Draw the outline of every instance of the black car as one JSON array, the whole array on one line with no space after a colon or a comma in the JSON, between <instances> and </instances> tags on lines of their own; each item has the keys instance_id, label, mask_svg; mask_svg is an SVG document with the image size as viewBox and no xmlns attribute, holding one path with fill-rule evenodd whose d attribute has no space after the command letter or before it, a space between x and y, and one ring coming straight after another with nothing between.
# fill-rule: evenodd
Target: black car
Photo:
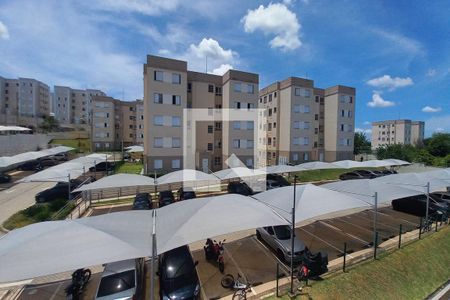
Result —
<instances>
[{"instance_id":1,"label":"black car","mask_svg":"<svg viewBox=\"0 0 450 300\"><path fill-rule=\"evenodd\" d=\"M95 165L97 166L90 167L89 170L91 172L98 171L110 171L114 170L115 164L114 162L101 162L97 164Z\"/></svg>"},{"instance_id":2,"label":"black car","mask_svg":"<svg viewBox=\"0 0 450 300\"><path fill-rule=\"evenodd\" d=\"M228 193L233 194L240 194L245 196L249 196L254 194L254 191L244 182L235 181L233 182L229 182L227 189Z\"/></svg>"},{"instance_id":3,"label":"black car","mask_svg":"<svg viewBox=\"0 0 450 300\"><path fill-rule=\"evenodd\" d=\"M373 171L369 170L355 170L357 171L353 171L361 175L365 178L368 179L372 179L381 176L381 174L378 174Z\"/></svg>"},{"instance_id":4,"label":"black car","mask_svg":"<svg viewBox=\"0 0 450 300\"><path fill-rule=\"evenodd\" d=\"M270 180L274 182L280 187L286 186L290 186L291 184L288 180L284 179L286 178L281 175L277 174L267 174L266 176L266 180Z\"/></svg>"},{"instance_id":5,"label":"black car","mask_svg":"<svg viewBox=\"0 0 450 300\"><path fill-rule=\"evenodd\" d=\"M24 171L33 171L38 170L41 168L38 160L30 160L32 161L28 161L18 166L18 169Z\"/></svg>"},{"instance_id":6,"label":"black car","mask_svg":"<svg viewBox=\"0 0 450 300\"><path fill-rule=\"evenodd\" d=\"M419 195L415 196L398 199L392 201L392 205L394 210L400 211L421 217L426 217L426 207L427 197L424 195ZM443 221L447 216L449 212L449 205L443 202L437 201L430 196L429 203L429 208L428 213L429 217L433 220Z\"/></svg>"},{"instance_id":7,"label":"black car","mask_svg":"<svg viewBox=\"0 0 450 300\"><path fill-rule=\"evenodd\" d=\"M199 299L200 290L200 286L196 268L198 262L194 262L189 250L187 246L183 246L164 253L159 258L159 269L158 273L160 281L160 299L166 300L169 299Z\"/></svg>"},{"instance_id":8,"label":"black car","mask_svg":"<svg viewBox=\"0 0 450 300\"><path fill-rule=\"evenodd\" d=\"M68 157L67 153L58 153L60 154L56 154L50 157L53 158L54 160L61 161L68 161Z\"/></svg>"},{"instance_id":9,"label":"black car","mask_svg":"<svg viewBox=\"0 0 450 300\"><path fill-rule=\"evenodd\" d=\"M58 161L55 159L49 157L47 158L43 158L38 160L40 167L44 168L45 167L54 166L58 164Z\"/></svg>"},{"instance_id":10,"label":"black car","mask_svg":"<svg viewBox=\"0 0 450 300\"><path fill-rule=\"evenodd\" d=\"M135 210L148 210L153 208L152 205L151 197L149 193L140 193L136 195L134 200L132 209Z\"/></svg>"},{"instance_id":11,"label":"black car","mask_svg":"<svg viewBox=\"0 0 450 300\"><path fill-rule=\"evenodd\" d=\"M178 195L178 201L186 200L196 198L196 194L194 190L191 188L185 188L181 187L178 191L177 193Z\"/></svg>"},{"instance_id":12,"label":"black car","mask_svg":"<svg viewBox=\"0 0 450 300\"><path fill-rule=\"evenodd\" d=\"M387 169L380 171L385 175L397 174L398 172L394 170L390 170Z\"/></svg>"},{"instance_id":13,"label":"black car","mask_svg":"<svg viewBox=\"0 0 450 300\"><path fill-rule=\"evenodd\" d=\"M340 180L346 180L361 179L365 179L365 177L359 173L352 171L354 172L349 172L341 174L339 177Z\"/></svg>"},{"instance_id":14,"label":"black car","mask_svg":"<svg viewBox=\"0 0 450 300\"><path fill-rule=\"evenodd\" d=\"M58 182L54 187L44 190L40 192L35 195L35 199L36 203L41 203L53 201L59 199L69 199L69 186L68 182ZM76 180L71 180L70 186L70 190L72 191L78 187L81 183L80 181ZM75 196L79 194L77 192L76 194L72 194L72 196Z\"/></svg>"},{"instance_id":15,"label":"black car","mask_svg":"<svg viewBox=\"0 0 450 300\"><path fill-rule=\"evenodd\" d=\"M171 190L167 190L159 192L159 207L162 207L171 204L175 202L175 199L173 194Z\"/></svg>"},{"instance_id":16,"label":"black car","mask_svg":"<svg viewBox=\"0 0 450 300\"><path fill-rule=\"evenodd\" d=\"M4 173L0 173L0 183L9 183L11 181L12 177L9 175Z\"/></svg>"}]
</instances>

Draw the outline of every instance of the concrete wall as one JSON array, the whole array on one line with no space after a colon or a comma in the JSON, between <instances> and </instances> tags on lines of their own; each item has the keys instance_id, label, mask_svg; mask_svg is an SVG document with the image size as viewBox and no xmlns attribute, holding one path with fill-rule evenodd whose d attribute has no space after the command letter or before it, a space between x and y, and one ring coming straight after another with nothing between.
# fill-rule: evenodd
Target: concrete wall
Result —
<instances>
[{"instance_id":1,"label":"concrete wall","mask_svg":"<svg viewBox=\"0 0 450 300\"><path fill-rule=\"evenodd\" d=\"M43 134L18 134L14 135L10 135L0 136L0 156L10 156L22 153L29 151L36 151L38 147L41 149L46 149L51 137L47 135Z\"/></svg>"}]
</instances>

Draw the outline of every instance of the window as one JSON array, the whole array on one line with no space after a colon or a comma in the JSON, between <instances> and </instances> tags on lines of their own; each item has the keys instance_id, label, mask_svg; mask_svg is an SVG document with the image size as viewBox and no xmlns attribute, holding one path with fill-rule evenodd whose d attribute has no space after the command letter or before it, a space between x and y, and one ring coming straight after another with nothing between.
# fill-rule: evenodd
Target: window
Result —
<instances>
[{"instance_id":1,"label":"window","mask_svg":"<svg viewBox=\"0 0 450 300\"><path fill-rule=\"evenodd\" d=\"M162 169L163 163L164 162L160 159L155 159L154 162L154 169Z\"/></svg>"},{"instance_id":2,"label":"window","mask_svg":"<svg viewBox=\"0 0 450 300\"><path fill-rule=\"evenodd\" d=\"M278 123L274 122L273 124L273 128L276 128L276 124Z\"/></svg>"},{"instance_id":3,"label":"window","mask_svg":"<svg viewBox=\"0 0 450 300\"><path fill-rule=\"evenodd\" d=\"M310 106L309 105L305 105L303 109L303 113L310 113Z\"/></svg>"},{"instance_id":4,"label":"window","mask_svg":"<svg viewBox=\"0 0 450 300\"><path fill-rule=\"evenodd\" d=\"M272 129L272 123L268 123L268 131L271 131Z\"/></svg>"},{"instance_id":5,"label":"window","mask_svg":"<svg viewBox=\"0 0 450 300\"><path fill-rule=\"evenodd\" d=\"M345 110L341 110L341 117L344 117L345 115Z\"/></svg>"},{"instance_id":6,"label":"window","mask_svg":"<svg viewBox=\"0 0 450 300\"><path fill-rule=\"evenodd\" d=\"M253 130L254 129L254 125L253 121L247 121L247 130Z\"/></svg>"},{"instance_id":7,"label":"window","mask_svg":"<svg viewBox=\"0 0 450 300\"><path fill-rule=\"evenodd\" d=\"M307 153L303 153L303 159L304 161L308 161L309 159L309 154Z\"/></svg>"},{"instance_id":8,"label":"window","mask_svg":"<svg viewBox=\"0 0 450 300\"><path fill-rule=\"evenodd\" d=\"M276 137L273 137L273 146L276 146Z\"/></svg>"},{"instance_id":9,"label":"window","mask_svg":"<svg viewBox=\"0 0 450 300\"><path fill-rule=\"evenodd\" d=\"M268 137L267 142L268 145L272 145L272 138Z\"/></svg>"},{"instance_id":10,"label":"window","mask_svg":"<svg viewBox=\"0 0 450 300\"><path fill-rule=\"evenodd\" d=\"M298 153L294 153L292 156L293 161L298 161Z\"/></svg>"},{"instance_id":11,"label":"window","mask_svg":"<svg viewBox=\"0 0 450 300\"><path fill-rule=\"evenodd\" d=\"M207 146L207 150L209 151L213 151L213 143L208 143Z\"/></svg>"},{"instance_id":12,"label":"window","mask_svg":"<svg viewBox=\"0 0 450 300\"><path fill-rule=\"evenodd\" d=\"M241 103L237 101L235 101L234 104L234 108L239 109L241 108Z\"/></svg>"},{"instance_id":13,"label":"window","mask_svg":"<svg viewBox=\"0 0 450 300\"><path fill-rule=\"evenodd\" d=\"M172 83L175 84L181 84L181 75L176 73L172 73Z\"/></svg>"},{"instance_id":14,"label":"window","mask_svg":"<svg viewBox=\"0 0 450 300\"><path fill-rule=\"evenodd\" d=\"M294 145L300 145L300 138L298 137L294 137L292 141Z\"/></svg>"},{"instance_id":15,"label":"window","mask_svg":"<svg viewBox=\"0 0 450 300\"><path fill-rule=\"evenodd\" d=\"M181 163L180 159L173 159L171 165L172 163L172 169L180 169Z\"/></svg>"},{"instance_id":16,"label":"window","mask_svg":"<svg viewBox=\"0 0 450 300\"><path fill-rule=\"evenodd\" d=\"M162 104L163 102L163 94L159 93L154 93L154 103Z\"/></svg>"},{"instance_id":17,"label":"window","mask_svg":"<svg viewBox=\"0 0 450 300\"><path fill-rule=\"evenodd\" d=\"M301 110L301 106L299 105L294 105L294 108L293 109L294 113L300 113Z\"/></svg>"},{"instance_id":18,"label":"window","mask_svg":"<svg viewBox=\"0 0 450 300\"><path fill-rule=\"evenodd\" d=\"M220 122L215 122L215 130L221 131L220 130L222 129L222 123Z\"/></svg>"},{"instance_id":19,"label":"window","mask_svg":"<svg viewBox=\"0 0 450 300\"><path fill-rule=\"evenodd\" d=\"M233 124L233 129L238 130L242 129L241 128L241 122L239 121L234 121Z\"/></svg>"},{"instance_id":20,"label":"window","mask_svg":"<svg viewBox=\"0 0 450 300\"><path fill-rule=\"evenodd\" d=\"M247 109L251 109L255 107L254 103L247 103Z\"/></svg>"},{"instance_id":21,"label":"window","mask_svg":"<svg viewBox=\"0 0 450 300\"><path fill-rule=\"evenodd\" d=\"M246 159L246 166L249 167L253 167L253 159L249 158L250 159Z\"/></svg>"},{"instance_id":22,"label":"window","mask_svg":"<svg viewBox=\"0 0 450 300\"><path fill-rule=\"evenodd\" d=\"M181 117L176 116L172 116L172 127L180 127L181 125Z\"/></svg>"},{"instance_id":23,"label":"window","mask_svg":"<svg viewBox=\"0 0 450 300\"><path fill-rule=\"evenodd\" d=\"M214 158L214 165L218 166L221 165L221 157L219 156L215 157Z\"/></svg>"},{"instance_id":24,"label":"window","mask_svg":"<svg viewBox=\"0 0 450 300\"><path fill-rule=\"evenodd\" d=\"M269 99L268 97L269 100L267 101L272 102L272 94L269 94Z\"/></svg>"},{"instance_id":25,"label":"window","mask_svg":"<svg viewBox=\"0 0 450 300\"><path fill-rule=\"evenodd\" d=\"M154 80L156 81L160 81L162 82L163 80L163 76L164 78L163 74L165 74L161 71L154 71Z\"/></svg>"},{"instance_id":26,"label":"window","mask_svg":"<svg viewBox=\"0 0 450 300\"><path fill-rule=\"evenodd\" d=\"M249 94L253 94L254 92L254 85L252 84L247 84L247 93Z\"/></svg>"},{"instance_id":27,"label":"window","mask_svg":"<svg viewBox=\"0 0 450 300\"><path fill-rule=\"evenodd\" d=\"M275 106L273 109L273 113L275 114L277 112L277 108Z\"/></svg>"},{"instance_id":28,"label":"window","mask_svg":"<svg viewBox=\"0 0 450 300\"><path fill-rule=\"evenodd\" d=\"M190 93L192 92L192 83L188 83L187 88L187 92Z\"/></svg>"},{"instance_id":29,"label":"window","mask_svg":"<svg viewBox=\"0 0 450 300\"><path fill-rule=\"evenodd\" d=\"M277 92L274 92L274 98L278 97L277 96Z\"/></svg>"},{"instance_id":30,"label":"window","mask_svg":"<svg viewBox=\"0 0 450 300\"><path fill-rule=\"evenodd\" d=\"M308 122L304 122L303 125L304 130L305 129L309 129L310 127L310 123Z\"/></svg>"},{"instance_id":31,"label":"window","mask_svg":"<svg viewBox=\"0 0 450 300\"><path fill-rule=\"evenodd\" d=\"M350 110L348 110L347 115L348 118L351 118L352 116L352 111Z\"/></svg>"},{"instance_id":32,"label":"window","mask_svg":"<svg viewBox=\"0 0 450 300\"><path fill-rule=\"evenodd\" d=\"M340 129L341 132L345 131L344 130L344 124L341 124Z\"/></svg>"},{"instance_id":33,"label":"window","mask_svg":"<svg viewBox=\"0 0 450 300\"><path fill-rule=\"evenodd\" d=\"M162 148L163 146L163 138L161 137L155 137L154 140L154 148Z\"/></svg>"},{"instance_id":34,"label":"window","mask_svg":"<svg viewBox=\"0 0 450 300\"><path fill-rule=\"evenodd\" d=\"M268 111L268 116L272 116L272 110L271 107Z\"/></svg>"},{"instance_id":35,"label":"window","mask_svg":"<svg viewBox=\"0 0 450 300\"><path fill-rule=\"evenodd\" d=\"M213 126L212 125L208 125L208 129L207 129L209 134L213 133Z\"/></svg>"},{"instance_id":36,"label":"window","mask_svg":"<svg viewBox=\"0 0 450 300\"><path fill-rule=\"evenodd\" d=\"M241 92L241 83L234 83L233 88L235 93L236 92Z\"/></svg>"},{"instance_id":37,"label":"window","mask_svg":"<svg viewBox=\"0 0 450 300\"><path fill-rule=\"evenodd\" d=\"M175 105L181 105L181 96L177 95L173 95L172 98L172 104Z\"/></svg>"},{"instance_id":38,"label":"window","mask_svg":"<svg viewBox=\"0 0 450 300\"><path fill-rule=\"evenodd\" d=\"M309 89L304 89L304 97L308 98L311 97L311 90Z\"/></svg>"},{"instance_id":39,"label":"window","mask_svg":"<svg viewBox=\"0 0 450 300\"><path fill-rule=\"evenodd\" d=\"M156 126L163 126L163 116L157 115L155 115L153 119L153 124Z\"/></svg>"},{"instance_id":40,"label":"window","mask_svg":"<svg viewBox=\"0 0 450 300\"><path fill-rule=\"evenodd\" d=\"M208 92L210 93L214 93L214 85L210 85L212 84L208 85Z\"/></svg>"},{"instance_id":41,"label":"window","mask_svg":"<svg viewBox=\"0 0 450 300\"><path fill-rule=\"evenodd\" d=\"M221 96L222 94L222 88L220 87L215 87L215 95L217 96Z\"/></svg>"},{"instance_id":42,"label":"window","mask_svg":"<svg viewBox=\"0 0 450 300\"><path fill-rule=\"evenodd\" d=\"M301 89L299 88L295 88L295 96L301 96Z\"/></svg>"},{"instance_id":43,"label":"window","mask_svg":"<svg viewBox=\"0 0 450 300\"><path fill-rule=\"evenodd\" d=\"M303 140L303 145L309 145L309 137L304 137Z\"/></svg>"},{"instance_id":44,"label":"window","mask_svg":"<svg viewBox=\"0 0 450 300\"><path fill-rule=\"evenodd\" d=\"M240 148L240 140L238 139L234 139L233 142L233 148L236 149Z\"/></svg>"},{"instance_id":45,"label":"window","mask_svg":"<svg viewBox=\"0 0 450 300\"><path fill-rule=\"evenodd\" d=\"M180 138L172 138L172 148L180 148L181 146L181 142Z\"/></svg>"}]
</instances>

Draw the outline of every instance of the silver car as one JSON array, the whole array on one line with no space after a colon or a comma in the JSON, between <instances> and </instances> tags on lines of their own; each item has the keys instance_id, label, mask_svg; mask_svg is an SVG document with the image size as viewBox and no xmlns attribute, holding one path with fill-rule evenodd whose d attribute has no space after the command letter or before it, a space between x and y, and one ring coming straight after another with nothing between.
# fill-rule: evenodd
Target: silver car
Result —
<instances>
[{"instance_id":1,"label":"silver car","mask_svg":"<svg viewBox=\"0 0 450 300\"><path fill-rule=\"evenodd\" d=\"M258 239L263 241L270 247L274 250L278 258L283 261L289 262L291 258L291 230L289 226L285 225L279 226L270 226L256 229L256 234ZM297 262L301 260L303 252L305 248L305 244L294 235L294 261Z\"/></svg>"}]
</instances>

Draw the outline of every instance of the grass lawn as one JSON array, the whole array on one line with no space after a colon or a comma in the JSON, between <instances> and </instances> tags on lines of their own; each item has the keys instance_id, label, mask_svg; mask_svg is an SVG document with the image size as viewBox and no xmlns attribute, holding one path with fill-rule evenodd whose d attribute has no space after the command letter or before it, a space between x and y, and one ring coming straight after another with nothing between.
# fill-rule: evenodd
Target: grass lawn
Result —
<instances>
[{"instance_id":1,"label":"grass lawn","mask_svg":"<svg viewBox=\"0 0 450 300\"><path fill-rule=\"evenodd\" d=\"M118 162L116 165L115 171L116 175L118 173L123 173L140 174L141 171L143 167L143 163L125 162Z\"/></svg>"},{"instance_id":2,"label":"grass lawn","mask_svg":"<svg viewBox=\"0 0 450 300\"><path fill-rule=\"evenodd\" d=\"M337 180L341 174L348 172L352 172L350 171L360 169L362 168L356 168L352 169L333 169L313 170L303 171L295 173L300 181L301 182L306 182L326 180ZM363 168L366 170L371 170L378 169L380 168ZM291 173L290 180L292 183L294 175L292 174Z\"/></svg>"},{"instance_id":3,"label":"grass lawn","mask_svg":"<svg viewBox=\"0 0 450 300\"><path fill-rule=\"evenodd\" d=\"M422 240L414 242L401 249L389 254L382 255L380 259L360 264L350 269L348 273L335 275L320 281L312 283L312 287L304 289L302 296L296 299L320 299L406 299L410 300L417 299L424 299L447 281L450 277L450 227L448 226ZM283 299L289 299L286 295Z\"/></svg>"},{"instance_id":4,"label":"grass lawn","mask_svg":"<svg viewBox=\"0 0 450 300\"><path fill-rule=\"evenodd\" d=\"M90 152L91 145L90 144L90 139L54 139L49 143L52 144L61 145L76 148L81 152L85 153L86 152Z\"/></svg>"},{"instance_id":5,"label":"grass lawn","mask_svg":"<svg viewBox=\"0 0 450 300\"><path fill-rule=\"evenodd\" d=\"M65 206L68 202L64 199L59 199L61 200L56 200L49 203L36 204L26 209L20 211L16 213L10 217L3 223L3 227L9 230L22 227L30 224L56 219L60 220L65 218L72 210L74 208L75 204L71 202L66 206ZM58 212L57 217L55 214Z\"/></svg>"}]
</instances>

